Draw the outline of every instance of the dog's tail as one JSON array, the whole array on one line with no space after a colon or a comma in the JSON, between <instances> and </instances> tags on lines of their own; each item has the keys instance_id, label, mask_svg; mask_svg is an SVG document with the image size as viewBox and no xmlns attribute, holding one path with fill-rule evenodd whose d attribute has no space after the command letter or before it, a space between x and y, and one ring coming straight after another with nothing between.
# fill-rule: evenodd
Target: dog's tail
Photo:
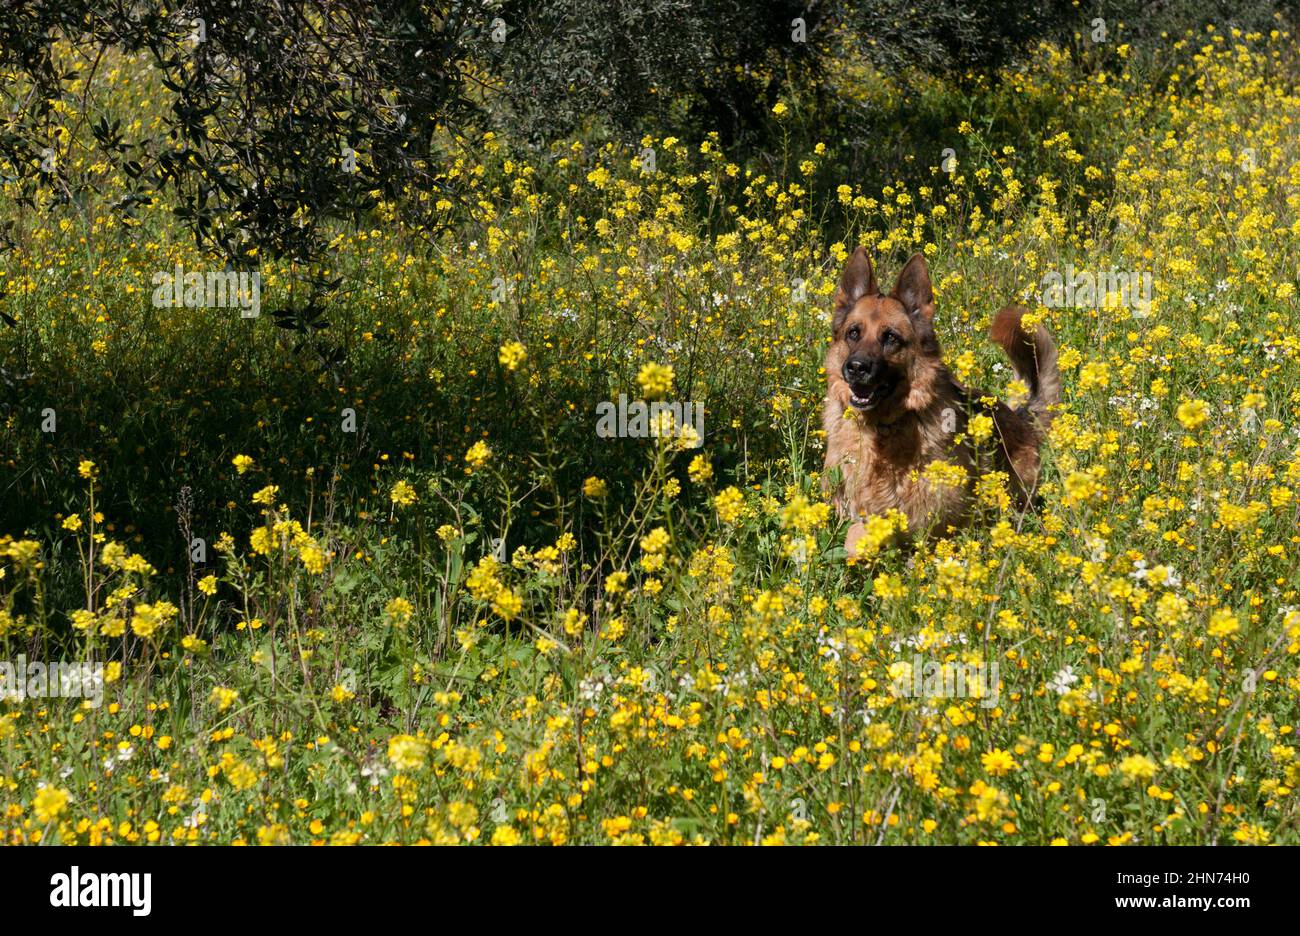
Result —
<instances>
[{"instance_id":1,"label":"dog's tail","mask_svg":"<svg viewBox=\"0 0 1300 936\"><path fill-rule=\"evenodd\" d=\"M1021 307L1009 306L998 312L992 323L991 338L1003 348L1008 356L1016 376L1029 388L1030 394L1026 407L1044 430L1050 425L1053 415L1050 407L1061 400L1061 385L1057 348L1046 328L1040 323L1028 334L1021 323L1028 310Z\"/></svg>"}]
</instances>

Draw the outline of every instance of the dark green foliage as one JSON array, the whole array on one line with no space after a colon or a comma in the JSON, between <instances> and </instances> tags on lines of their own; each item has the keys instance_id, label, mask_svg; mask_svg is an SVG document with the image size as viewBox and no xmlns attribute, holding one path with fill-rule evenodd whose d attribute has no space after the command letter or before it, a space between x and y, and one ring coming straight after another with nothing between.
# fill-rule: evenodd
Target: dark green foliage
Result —
<instances>
[{"instance_id":1,"label":"dark green foliage","mask_svg":"<svg viewBox=\"0 0 1300 936\"><path fill-rule=\"evenodd\" d=\"M787 0L558 0L545 3L511 0L503 5L501 15L513 27L503 47L503 94L511 123L533 138L555 138L597 118L618 129L661 128L690 113L729 143L760 125L764 101L790 70L813 65L820 55L814 42L831 5Z\"/></svg>"},{"instance_id":2,"label":"dark green foliage","mask_svg":"<svg viewBox=\"0 0 1300 936\"><path fill-rule=\"evenodd\" d=\"M944 73L1006 64L1034 40L1062 35L1076 21L1081 21L1085 7L1066 0L1045 0L1035 3L973 3L950 0L868 0L843 4L840 15L850 33L850 45L878 67L893 72L917 69Z\"/></svg>"},{"instance_id":3,"label":"dark green foliage","mask_svg":"<svg viewBox=\"0 0 1300 936\"><path fill-rule=\"evenodd\" d=\"M162 132L132 140L123 135L121 119L100 118L89 127L99 149L135 181L117 205L127 213L157 190L173 197L179 215L204 250L240 269L256 265L255 256L285 257L306 262L319 258L325 245L321 224L330 219L357 217L373 208L375 195L398 199L411 190L432 191L433 135L438 122L465 120L471 108L465 90L463 56L483 22L484 3L350 2L324 4L278 0L199 0L167 15L155 4L128 2L57 2L5 5L0 11L0 67L16 70L26 82L0 91L13 120L0 139L0 162L21 181L20 201L30 206L81 198L81 184L48 147L61 121L51 104L70 94L74 78L88 79L110 49L148 53L170 98ZM61 35L81 48L87 69L60 73L49 40Z\"/></svg>"}]
</instances>

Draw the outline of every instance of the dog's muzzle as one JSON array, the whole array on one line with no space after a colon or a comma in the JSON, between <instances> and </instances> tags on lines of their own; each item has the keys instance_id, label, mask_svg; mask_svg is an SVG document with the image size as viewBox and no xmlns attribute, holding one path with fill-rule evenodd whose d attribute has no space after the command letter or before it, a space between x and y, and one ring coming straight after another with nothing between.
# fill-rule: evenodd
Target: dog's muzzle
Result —
<instances>
[{"instance_id":1,"label":"dog's muzzle","mask_svg":"<svg viewBox=\"0 0 1300 936\"><path fill-rule=\"evenodd\" d=\"M856 356L846 359L842 369L842 375L850 389L850 404L860 410L871 410L887 397L893 389L895 383L887 378L887 369L880 359Z\"/></svg>"}]
</instances>

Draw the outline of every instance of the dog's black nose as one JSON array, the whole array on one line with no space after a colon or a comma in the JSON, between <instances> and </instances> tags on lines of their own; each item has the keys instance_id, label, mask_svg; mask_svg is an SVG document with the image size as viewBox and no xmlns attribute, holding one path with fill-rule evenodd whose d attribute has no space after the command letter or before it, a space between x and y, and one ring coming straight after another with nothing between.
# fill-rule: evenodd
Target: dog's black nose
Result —
<instances>
[{"instance_id":1,"label":"dog's black nose","mask_svg":"<svg viewBox=\"0 0 1300 936\"><path fill-rule=\"evenodd\" d=\"M851 357L844 363L844 378L851 382L869 380L875 369L875 362L861 357Z\"/></svg>"}]
</instances>

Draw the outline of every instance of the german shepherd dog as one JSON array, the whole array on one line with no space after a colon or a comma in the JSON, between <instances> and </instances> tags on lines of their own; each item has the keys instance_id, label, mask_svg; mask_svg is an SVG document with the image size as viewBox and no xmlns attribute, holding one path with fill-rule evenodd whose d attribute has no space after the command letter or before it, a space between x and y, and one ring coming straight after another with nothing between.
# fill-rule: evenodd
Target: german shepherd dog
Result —
<instances>
[{"instance_id":1,"label":"german shepherd dog","mask_svg":"<svg viewBox=\"0 0 1300 936\"><path fill-rule=\"evenodd\" d=\"M925 257L918 253L905 264L891 293L881 295L867 251L859 246L847 263L834 298L831 344L824 362L828 385L823 414L826 442L825 470L828 490L840 516L854 519L844 544L851 557L864 531L863 518L895 508L907 515L909 531L957 529L965 524L972 510L972 478L995 470L1008 474L1010 493L1022 510L1030 504L1039 478L1039 447L1061 394L1056 346L1041 324L1028 334L1022 326L1025 308L1005 307L994 318L990 335L1005 351L1016 375L1030 390L1027 403L1015 409L961 386L943 364L933 325L934 299ZM945 461L967 469L967 483L959 486L931 484L921 474L934 461ZM978 447L967 434L968 420L979 412L993 419L993 435ZM830 484L836 468L841 473L832 490Z\"/></svg>"}]
</instances>

